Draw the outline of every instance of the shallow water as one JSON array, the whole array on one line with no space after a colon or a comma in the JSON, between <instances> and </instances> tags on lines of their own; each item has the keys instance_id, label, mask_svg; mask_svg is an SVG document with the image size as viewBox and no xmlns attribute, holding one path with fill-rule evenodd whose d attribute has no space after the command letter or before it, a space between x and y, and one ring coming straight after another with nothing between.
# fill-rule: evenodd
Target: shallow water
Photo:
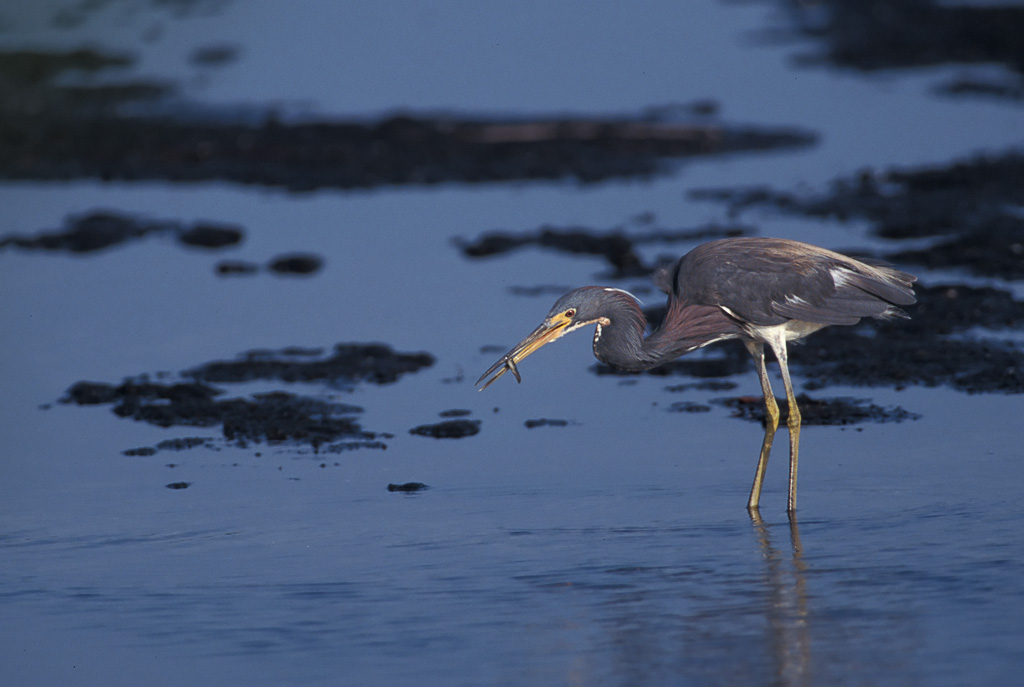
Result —
<instances>
[{"instance_id":1,"label":"shallow water","mask_svg":"<svg viewBox=\"0 0 1024 687\"><path fill-rule=\"evenodd\" d=\"M104 207L155 218L232 222L246 228L245 244L228 252L204 253L156 236L88 257L4 251L2 261L0 530L0 672L6 684L737 684L1011 684L1024 666L1021 403L1018 396L964 395L945 388L826 388L827 396L849 396L918 413L918 421L803 430L799 520L785 518L784 431L766 483L760 523L743 509L762 432L716 406L706 413L669 413L671 403L759 391L751 370L733 392L667 392L680 379L596 377L587 336L570 337L521 365L522 385L506 379L478 394L471 383L497 356L481 346L507 347L531 330L554 298L512 296L508 287L548 284L566 288L602 279L599 261L530 250L469 262L450 242L494 229L529 232L544 224L612 228L650 211L660 225L678 228L725 220L723 207L686 201L687 189L746 183L815 188L859 168L940 162L1022 142L1019 105L931 96L938 69L871 77L792 67L786 49L750 39L767 21L764 6L667 3L643 14L605 5L583 16L555 8L521 16L457 4L340 10L331 2L283 12L279 3L205 4L179 18L137 3L112 3L75 28L58 30L26 17L0 37L5 45L98 43L141 50L139 72L182 80L188 97L206 104L268 105L363 117L400 107L511 114L627 112L670 102L715 98L727 120L806 127L822 133L822 145L806 150L686 162L670 175L643 182L490 184L294 194L221 184L2 183L5 234L56 228L67 215ZM361 405L363 427L392 435L387 448L323 456L302 445L226 445L215 428L163 429L118 418L107 408L54 403L73 382L180 371L257 348L328 347L339 341L383 341L400 351L429 351L437 364L394 384L342 390L316 385L251 384L230 392L283 388ZM757 231L840 248L875 244L859 226L754 213ZM311 278L217 278L213 265L226 255L259 263L294 249L324 255L325 269ZM482 432L455 442L408 435L455 407L469 410ZM187 63L194 47L219 42L242 45L240 60L209 74ZM214 447L127 457L123 450L191 436L211 437ZM386 485L413 481L431 487L415 494L388 493ZM526 419L565 418L567 426L526 429ZM682 253L692 243L644 248Z\"/></svg>"}]
</instances>

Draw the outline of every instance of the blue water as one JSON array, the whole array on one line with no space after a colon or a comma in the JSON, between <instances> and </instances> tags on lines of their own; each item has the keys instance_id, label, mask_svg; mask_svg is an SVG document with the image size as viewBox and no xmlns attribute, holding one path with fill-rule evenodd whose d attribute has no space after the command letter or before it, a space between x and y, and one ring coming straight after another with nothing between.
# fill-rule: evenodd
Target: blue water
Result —
<instances>
[{"instance_id":1,"label":"blue water","mask_svg":"<svg viewBox=\"0 0 1024 687\"><path fill-rule=\"evenodd\" d=\"M785 517L785 459L772 459L759 524L744 509L762 431L714 406L710 413L668 412L677 400L707 402L723 392L668 393L680 379L595 377L588 336L570 337L522 364L523 384L506 379L479 394L471 383L496 357L481 346L510 346L535 326L554 298L513 296L509 286L593 283L604 268L597 260L528 250L471 263L450 242L494 229L529 232L544 224L614 228L650 211L662 227L691 227L726 219L722 206L687 201L687 189L749 183L807 190L859 169L948 161L1024 141L1019 105L935 97L929 87L956 67L868 77L792 66L792 48L755 40L774 17L765 5L672 3L506 8L474 3L194 3L184 14L148 3L107 3L71 28L54 28L40 2L1 10L4 47L96 45L139 51L133 74L173 79L192 102L219 107L277 107L294 115L370 116L399 109L508 114L633 113L668 103L714 98L728 121L805 127L821 133L821 145L800 151L691 161L667 177L583 187L562 182L294 194L222 184L0 183L5 232L32 234L99 206L159 219L224 221L244 226L247 241L228 253L200 254L158 237L86 257L0 252L0 381L0 676L5 684L343 684L506 685L851 684L918 685L1013 684L1024 667L1024 510L1019 397L956 394L950 390L828 387L827 394L904 407L922 418L897 424L806 428L802 436L799 520ZM383 341L402 351L430 351L438 363L393 385L345 391L316 386L281 387L363 406L362 425L391 435L387 451L362 450L325 458L297 446L224 446L213 429L163 429L119 419L106 408L53 404L72 382L179 371L256 348L328 347L339 341ZM748 213L759 232L840 248L875 245L862 226ZM218 278L213 265L224 256L258 262L295 249L323 254L326 267L312 279ZM406 432L460 407L482 422L478 436L442 442ZM209 436L216 448L130 457L121 451L184 436ZM188 62L196 46L239 45L239 60L214 70ZM424 493L388 493L388 482L429 483ZM568 426L525 429L524 420L564 418ZM752 370L735 393L759 393ZM692 243L643 248L683 253Z\"/></svg>"}]
</instances>

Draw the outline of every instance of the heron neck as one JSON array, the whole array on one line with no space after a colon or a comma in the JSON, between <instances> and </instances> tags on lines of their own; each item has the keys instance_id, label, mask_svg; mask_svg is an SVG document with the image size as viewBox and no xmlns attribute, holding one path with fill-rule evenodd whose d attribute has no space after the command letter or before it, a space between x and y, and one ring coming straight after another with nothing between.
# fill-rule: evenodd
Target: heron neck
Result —
<instances>
[{"instance_id":1,"label":"heron neck","mask_svg":"<svg viewBox=\"0 0 1024 687\"><path fill-rule=\"evenodd\" d=\"M741 332L719 309L708 306L685 305L678 302L672 304L661 326L645 338L647 320L638 306L607 318L610 323L598 327L595 333L594 354L602 362L622 371L634 372L650 369L671 361L698 348L718 340L735 337Z\"/></svg>"}]
</instances>

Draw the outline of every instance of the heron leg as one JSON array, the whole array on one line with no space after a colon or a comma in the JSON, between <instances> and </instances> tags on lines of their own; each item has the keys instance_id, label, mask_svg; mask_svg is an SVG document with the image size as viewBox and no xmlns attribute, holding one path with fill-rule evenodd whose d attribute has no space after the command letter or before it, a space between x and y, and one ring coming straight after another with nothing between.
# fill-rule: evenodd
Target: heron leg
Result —
<instances>
[{"instance_id":1,"label":"heron leg","mask_svg":"<svg viewBox=\"0 0 1024 687\"><path fill-rule=\"evenodd\" d=\"M759 507L759 501L767 465L779 419L779 411L767 373L764 356L764 345L759 342L748 341L745 345L755 361L763 392L766 411L765 432L755 476L747 506L749 511L756 512Z\"/></svg>"},{"instance_id":2,"label":"heron leg","mask_svg":"<svg viewBox=\"0 0 1024 687\"><path fill-rule=\"evenodd\" d=\"M787 512L793 513L796 509L797 473L799 440L801 425L801 415L797 403L788 368L788 357L786 345L784 340L777 345L771 345L779 363L787 397L789 409L787 424L790 436L790 464L788 502Z\"/></svg>"}]
</instances>

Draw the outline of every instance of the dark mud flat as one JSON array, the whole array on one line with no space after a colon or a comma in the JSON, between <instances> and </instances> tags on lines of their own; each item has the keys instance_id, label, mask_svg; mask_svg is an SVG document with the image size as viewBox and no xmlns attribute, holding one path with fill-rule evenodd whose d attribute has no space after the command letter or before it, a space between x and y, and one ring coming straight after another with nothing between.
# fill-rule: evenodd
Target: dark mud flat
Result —
<instances>
[{"instance_id":1,"label":"dark mud flat","mask_svg":"<svg viewBox=\"0 0 1024 687\"><path fill-rule=\"evenodd\" d=\"M389 492L414 493L424 491L430 488L427 484L420 482L409 482L400 484L390 483L386 486Z\"/></svg>"},{"instance_id":2,"label":"dark mud flat","mask_svg":"<svg viewBox=\"0 0 1024 687\"><path fill-rule=\"evenodd\" d=\"M1020 38L1024 33L1024 8L1003 3L945 3L935 0L822 0L812 3L782 0L799 33L821 43L822 54L801 55L800 62L807 64L825 63L863 71L912 68L954 63L1002 65L1014 73L1007 79L955 79L936 88L939 92L949 95L978 95L1016 99L1024 98L1024 42Z\"/></svg>"},{"instance_id":3,"label":"dark mud flat","mask_svg":"<svg viewBox=\"0 0 1024 687\"><path fill-rule=\"evenodd\" d=\"M302 254L287 254L272 258L263 266L252 262L240 260L226 260L218 262L215 269L218 276L252 276L264 271L280 276L307 276L317 273L323 268L324 260L318 255L306 253Z\"/></svg>"},{"instance_id":4,"label":"dark mud flat","mask_svg":"<svg viewBox=\"0 0 1024 687\"><path fill-rule=\"evenodd\" d=\"M666 159L808 145L814 137L796 132L765 132L701 126L582 121L536 122L521 124L437 120L397 117L372 125L337 123L290 125L272 121L259 126L240 124L193 124L157 119L105 119L92 121L31 119L11 120L5 126L10 133L0 143L0 177L11 179L54 180L86 177L110 180L160 180L189 182L223 180L303 191L326 187L365 188L383 185L434 184L447 181L488 182L533 179L573 179L584 182L659 174Z\"/></svg>"},{"instance_id":5,"label":"dark mud flat","mask_svg":"<svg viewBox=\"0 0 1024 687\"><path fill-rule=\"evenodd\" d=\"M529 419L524 422L524 426L529 429L532 429L540 427L565 427L569 425L569 421L562 419L538 418L540 419Z\"/></svg>"},{"instance_id":6,"label":"dark mud flat","mask_svg":"<svg viewBox=\"0 0 1024 687\"><path fill-rule=\"evenodd\" d=\"M363 430L355 418L363 411L361 407L278 391L256 394L249 398L219 398L227 392L211 383L234 383L251 381L320 382L335 388L347 388L358 382L393 383L403 374L415 372L433 363L433 358L426 353L400 354L381 344L338 344L332 356L324 358L319 351L302 349L250 352L238 361L217 361L183 372L182 377L192 381L159 383L142 376L115 384L81 381L69 388L62 402L80 405L111 405L115 415L164 427L179 426L220 427L224 440L241 447L255 442L307 444L318 451L337 452L354 448L387 448L378 438L388 436ZM208 440L196 438L159 443L155 448L146 447L129 450L132 455L151 455L160 450L177 450L210 445Z\"/></svg>"},{"instance_id":7,"label":"dark mud flat","mask_svg":"<svg viewBox=\"0 0 1024 687\"><path fill-rule=\"evenodd\" d=\"M296 275L310 275L320 270L323 264L323 260L320 256L312 254L290 254L280 256L271 260L268 264L268 269L275 273L285 275L289 274Z\"/></svg>"},{"instance_id":8,"label":"dark mud flat","mask_svg":"<svg viewBox=\"0 0 1024 687\"><path fill-rule=\"evenodd\" d=\"M815 143L815 135L798 129L742 127L706 121L714 116L703 106L688 114L693 123L675 121L679 112L666 116L658 112L616 119L554 118L507 120L399 115L372 122L334 121L287 123L266 114L255 114L246 122L216 120L212 117L127 116L126 111L142 112L174 93L173 86L134 81L112 86L68 86L60 79L73 69L81 69L96 74L133 65L133 57L87 50L64 53L0 52L0 84L8 94L0 99L0 178L43 180L82 178L183 181L222 180L279 187L297 191L321 188L367 188L384 185L431 184L448 181L487 182L534 179L572 179L589 183L612 178L647 177L667 171L666 160L695 156L807 146Z\"/></svg>"},{"instance_id":9,"label":"dark mud flat","mask_svg":"<svg viewBox=\"0 0 1024 687\"><path fill-rule=\"evenodd\" d=\"M129 456L151 456L156 454L161 451L177 451L188 450L200 446L204 446L208 448L216 448L214 443L210 438L192 437L179 439L171 439L158 442L155 447L143 447L123 450L122 454Z\"/></svg>"},{"instance_id":10,"label":"dark mud flat","mask_svg":"<svg viewBox=\"0 0 1024 687\"><path fill-rule=\"evenodd\" d=\"M111 405L115 415L164 427L180 426L221 427L224 439L239 446L264 442L276 443L288 441L311 445L315 448L339 440L355 440L366 446L377 435L362 430L354 418L363 408L280 392L257 394L250 398L216 399L224 390L200 383L178 384L137 383L128 381L118 385L79 381L69 389L62 402L83 405ZM132 455L152 454L148 449L132 449Z\"/></svg>"},{"instance_id":11,"label":"dark mud flat","mask_svg":"<svg viewBox=\"0 0 1024 687\"><path fill-rule=\"evenodd\" d=\"M323 357L323 350L292 347L278 351L266 350L249 351L233 361L213 361L183 372L183 376L197 380L219 383L234 383L261 380L274 380L286 382L324 382L334 387L343 388L358 382L370 382L378 384L394 383L404 374L416 372L433 364L435 358L427 353L397 353L384 344L337 344L330 356Z\"/></svg>"},{"instance_id":12,"label":"dark mud flat","mask_svg":"<svg viewBox=\"0 0 1024 687\"><path fill-rule=\"evenodd\" d=\"M81 254L97 253L120 245L135 242L151 236L172 236L182 245L189 248L217 250L240 245L244 238L244 230L237 226L208 222L187 224L176 220L154 220L111 210L94 210L82 214L69 216L61 229L44 230L34 235L8 235L0 237L0 249L11 248ZM264 270L272 274L305 276L314 274L323 268L324 258L312 253L290 253L271 258L264 266L241 260L225 260L218 263L216 271L220 276L252 275Z\"/></svg>"},{"instance_id":13,"label":"dark mud flat","mask_svg":"<svg viewBox=\"0 0 1024 687\"><path fill-rule=\"evenodd\" d=\"M797 394L797 401L803 425L834 426L843 426L868 422L885 423L919 419L920 416L897 406L884 408L863 399L841 398L822 399L812 398L805 394ZM763 425L767 422L763 398L759 397L742 396L712 401L717 404L732 409L734 417L755 421ZM780 426L787 421L789 414L789 404L787 399L778 397L777 401L780 412Z\"/></svg>"},{"instance_id":14,"label":"dark mud flat","mask_svg":"<svg viewBox=\"0 0 1024 687\"><path fill-rule=\"evenodd\" d=\"M474 420L457 419L443 421L438 423L421 425L410 429L410 434L441 439L457 439L477 435L480 430L480 421Z\"/></svg>"},{"instance_id":15,"label":"dark mud flat","mask_svg":"<svg viewBox=\"0 0 1024 687\"><path fill-rule=\"evenodd\" d=\"M919 303L908 309L912 319L860 324L855 328L837 327L827 328L808 338L805 345L791 347L791 360L807 381L808 388L819 388L834 383L858 385L891 384L899 385L918 384L929 386L947 385L968 393L1024 393L1024 351L1010 340L999 338L998 333L1018 331L1024 322L1024 302L1014 300L1008 292L993 288L977 288L951 284L917 288ZM991 334L983 336L971 334L978 328L986 328Z\"/></svg>"},{"instance_id":16,"label":"dark mud flat","mask_svg":"<svg viewBox=\"0 0 1024 687\"><path fill-rule=\"evenodd\" d=\"M0 249L14 247L25 250L40 250L76 253L89 253L96 252L153 235L172 235L182 244L189 247L212 249L220 249L240 244L245 236L241 227L206 222L189 224L173 220L153 220L109 210L96 210L84 214L68 217L61 229L43 231L33 236L6 235L0 238Z\"/></svg>"},{"instance_id":17,"label":"dark mud flat","mask_svg":"<svg viewBox=\"0 0 1024 687\"><path fill-rule=\"evenodd\" d=\"M451 409L440 412L439 415L444 418L461 417L465 417L471 415L472 411L465 409Z\"/></svg>"}]
</instances>

